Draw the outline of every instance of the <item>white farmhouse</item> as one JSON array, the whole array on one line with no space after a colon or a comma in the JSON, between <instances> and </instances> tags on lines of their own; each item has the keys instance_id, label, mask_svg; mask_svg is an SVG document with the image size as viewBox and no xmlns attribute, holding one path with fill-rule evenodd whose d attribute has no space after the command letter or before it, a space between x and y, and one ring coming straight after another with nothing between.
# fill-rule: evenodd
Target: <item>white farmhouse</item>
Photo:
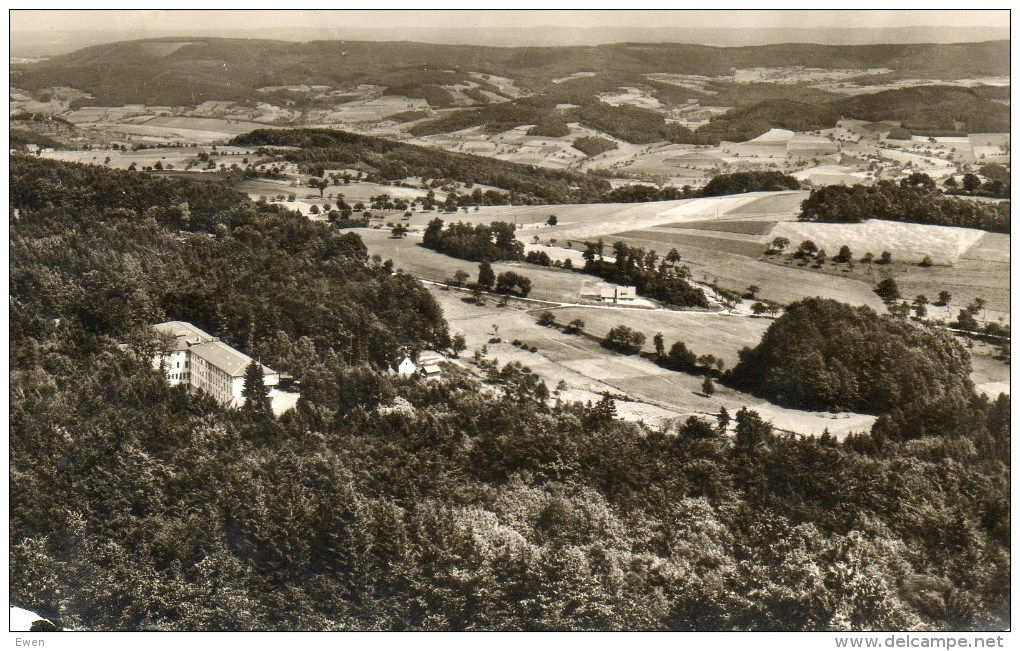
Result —
<instances>
[{"instance_id":1,"label":"white farmhouse","mask_svg":"<svg viewBox=\"0 0 1020 651\"><path fill-rule=\"evenodd\" d=\"M397 368L397 374L401 377L412 377L417 370L417 365L408 357L406 355Z\"/></svg>"}]
</instances>

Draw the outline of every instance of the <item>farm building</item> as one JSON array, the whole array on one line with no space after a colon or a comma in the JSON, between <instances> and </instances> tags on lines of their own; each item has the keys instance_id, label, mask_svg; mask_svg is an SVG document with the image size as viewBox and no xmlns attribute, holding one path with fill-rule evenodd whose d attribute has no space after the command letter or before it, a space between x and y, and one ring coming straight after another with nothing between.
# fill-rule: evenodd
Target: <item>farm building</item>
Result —
<instances>
[{"instance_id":1,"label":"farm building","mask_svg":"<svg viewBox=\"0 0 1020 651\"><path fill-rule=\"evenodd\" d=\"M171 349L155 356L153 360L154 367L162 369L171 385L185 384L190 392L206 392L223 405L230 407L238 407L244 404L243 390L245 371L253 359L189 323L178 321L171 321L152 326L157 332L173 339L173 345ZM263 365L263 373L266 387L278 386L280 379L279 373Z\"/></svg>"},{"instance_id":2,"label":"farm building","mask_svg":"<svg viewBox=\"0 0 1020 651\"><path fill-rule=\"evenodd\" d=\"M580 297L592 299L605 303L634 303L637 299L636 288L633 286L620 286L609 283L600 283L592 287L583 287L580 293Z\"/></svg>"}]
</instances>

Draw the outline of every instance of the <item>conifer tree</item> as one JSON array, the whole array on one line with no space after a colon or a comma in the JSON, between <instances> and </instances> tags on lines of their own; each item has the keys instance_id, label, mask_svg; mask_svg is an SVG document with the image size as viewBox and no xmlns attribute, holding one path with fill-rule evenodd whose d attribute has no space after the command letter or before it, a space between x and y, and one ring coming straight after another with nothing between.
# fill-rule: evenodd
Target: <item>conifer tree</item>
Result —
<instances>
[{"instance_id":1,"label":"conifer tree","mask_svg":"<svg viewBox=\"0 0 1020 651\"><path fill-rule=\"evenodd\" d=\"M268 389L265 384L262 365L253 359L246 368L242 392L245 399L244 409L259 414L272 414L271 402Z\"/></svg>"}]
</instances>

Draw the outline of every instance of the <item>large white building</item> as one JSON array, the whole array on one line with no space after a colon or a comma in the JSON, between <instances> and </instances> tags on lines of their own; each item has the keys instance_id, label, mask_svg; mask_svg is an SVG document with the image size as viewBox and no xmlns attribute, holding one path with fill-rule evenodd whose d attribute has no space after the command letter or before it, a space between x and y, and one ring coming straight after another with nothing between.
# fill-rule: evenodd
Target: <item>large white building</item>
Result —
<instances>
[{"instance_id":1,"label":"large white building","mask_svg":"<svg viewBox=\"0 0 1020 651\"><path fill-rule=\"evenodd\" d=\"M245 371L253 359L189 323L178 321L171 321L152 326L157 332L173 338L174 343L168 354L158 354L153 361L155 369L161 367L172 385L185 384L190 391L204 391L222 404L231 407L243 406L245 399L242 393ZM279 385L279 373L263 365L262 368L266 387Z\"/></svg>"}]
</instances>

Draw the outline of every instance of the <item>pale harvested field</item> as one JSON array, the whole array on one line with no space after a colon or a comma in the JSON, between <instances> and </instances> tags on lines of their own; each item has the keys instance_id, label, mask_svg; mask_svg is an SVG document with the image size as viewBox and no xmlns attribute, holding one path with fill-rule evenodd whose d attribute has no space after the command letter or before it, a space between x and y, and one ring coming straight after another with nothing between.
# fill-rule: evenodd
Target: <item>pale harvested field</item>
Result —
<instances>
[{"instance_id":1,"label":"pale harvested field","mask_svg":"<svg viewBox=\"0 0 1020 651\"><path fill-rule=\"evenodd\" d=\"M619 203L529 206L502 206L484 207L477 213L473 211L458 217L472 223L487 223L493 221L511 221L521 224L544 224L550 215L556 215L559 223L554 227L542 227L542 239L556 238L562 242L611 236L625 231L638 230L686 222L713 220L724 217L729 211L754 201L771 193L749 193L735 196L640 203Z\"/></svg>"},{"instance_id":2,"label":"pale harvested field","mask_svg":"<svg viewBox=\"0 0 1020 651\"><path fill-rule=\"evenodd\" d=\"M840 224L797 222L785 222L777 224L770 234L770 238L787 237L795 248L803 240L810 240L831 255L835 254L842 245L848 245L857 257L869 251L876 256L887 250L891 252L894 259L918 262L928 255L938 264L953 264L984 235L984 231L972 229L875 220L868 220L859 224Z\"/></svg>"},{"instance_id":3,"label":"pale harvested field","mask_svg":"<svg viewBox=\"0 0 1020 651\"><path fill-rule=\"evenodd\" d=\"M322 122L333 123L358 122L375 122L383 120L394 114L412 110L419 110L428 108L428 102L422 99L413 99L401 96L389 95L383 95L378 97L353 101L338 105L329 113L321 118Z\"/></svg>"},{"instance_id":4,"label":"pale harvested field","mask_svg":"<svg viewBox=\"0 0 1020 651\"><path fill-rule=\"evenodd\" d=\"M871 289L886 277L894 278L903 297L911 300L921 293L933 302L940 291L945 290L952 294L951 304L946 308L929 306L930 317L950 321L955 319L960 309L979 297L987 301L984 317L989 321L1002 319L1006 324L1010 323L1010 271L1009 256L1010 236L1005 234L985 233L951 266L940 265L924 268L911 264L895 263L897 258L894 252L894 264L889 266L857 264L852 273L846 273L846 265L827 265L822 269L766 263L769 266L861 285L871 294ZM815 285L817 281L806 279L805 283ZM862 252L854 249L855 257L859 258ZM871 304L882 312L883 306Z\"/></svg>"},{"instance_id":5,"label":"pale harvested field","mask_svg":"<svg viewBox=\"0 0 1020 651\"><path fill-rule=\"evenodd\" d=\"M160 127L170 129L183 129L203 131L213 131L235 135L266 127L264 124L227 119L209 118L184 117L157 116L142 123L148 127Z\"/></svg>"},{"instance_id":6,"label":"pale harvested field","mask_svg":"<svg viewBox=\"0 0 1020 651\"><path fill-rule=\"evenodd\" d=\"M229 166L234 163L241 164L244 157L252 152L244 148L220 148L215 152L206 147L161 147L131 151L109 150L82 151L76 150L63 150L41 153L41 157L60 161L102 165L116 169L126 169L133 163L139 168L155 165L159 161L164 166L173 165L175 170L183 170L189 161L195 161L200 152L207 152L218 164L223 163ZM196 165L191 171L200 171ZM110 163L105 163L105 158L110 158Z\"/></svg>"}]
</instances>

